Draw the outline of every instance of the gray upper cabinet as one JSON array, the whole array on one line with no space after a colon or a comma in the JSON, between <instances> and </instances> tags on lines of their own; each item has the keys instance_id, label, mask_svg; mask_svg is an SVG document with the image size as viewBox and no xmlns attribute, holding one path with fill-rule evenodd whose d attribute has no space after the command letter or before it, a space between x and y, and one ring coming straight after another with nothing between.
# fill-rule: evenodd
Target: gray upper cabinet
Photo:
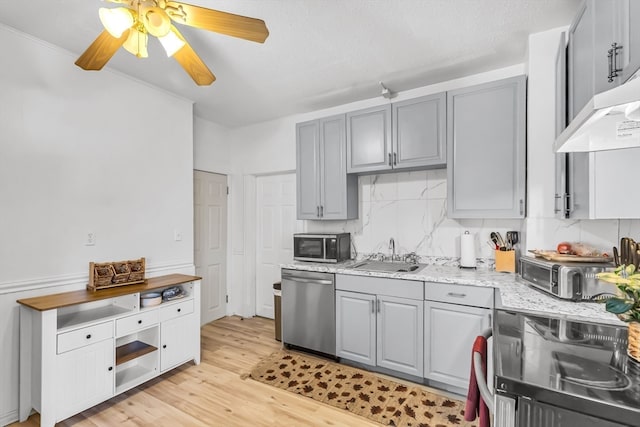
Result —
<instances>
[{"instance_id":1,"label":"gray upper cabinet","mask_svg":"<svg viewBox=\"0 0 640 427\"><path fill-rule=\"evenodd\" d=\"M297 219L341 220L357 218L358 212L357 202L358 198L357 177L346 175L345 118L344 114L332 117L296 124L296 138L297 152L296 160L297 194Z\"/></svg>"},{"instance_id":2,"label":"gray upper cabinet","mask_svg":"<svg viewBox=\"0 0 640 427\"><path fill-rule=\"evenodd\" d=\"M626 81L640 67L640 4L635 0L586 0L582 4L569 30L568 37L568 117L570 122L595 94L608 90Z\"/></svg>"},{"instance_id":3,"label":"gray upper cabinet","mask_svg":"<svg viewBox=\"0 0 640 427\"><path fill-rule=\"evenodd\" d=\"M347 160L349 173L358 173L377 172L394 169L440 167L446 167L446 93L431 95L358 111L347 114Z\"/></svg>"},{"instance_id":4,"label":"gray upper cabinet","mask_svg":"<svg viewBox=\"0 0 640 427\"><path fill-rule=\"evenodd\" d=\"M391 145L391 105L385 105L347 113L347 173L371 172L391 169L392 150Z\"/></svg>"},{"instance_id":5,"label":"gray upper cabinet","mask_svg":"<svg viewBox=\"0 0 640 427\"><path fill-rule=\"evenodd\" d=\"M510 78L447 92L447 161L448 217L453 218L523 218L525 214L526 142L526 118L525 114L526 86L525 75Z\"/></svg>"},{"instance_id":6,"label":"gray upper cabinet","mask_svg":"<svg viewBox=\"0 0 640 427\"><path fill-rule=\"evenodd\" d=\"M392 161L394 169L420 167L446 167L446 93L437 94L409 100L392 104L392 136L393 154Z\"/></svg>"}]
</instances>

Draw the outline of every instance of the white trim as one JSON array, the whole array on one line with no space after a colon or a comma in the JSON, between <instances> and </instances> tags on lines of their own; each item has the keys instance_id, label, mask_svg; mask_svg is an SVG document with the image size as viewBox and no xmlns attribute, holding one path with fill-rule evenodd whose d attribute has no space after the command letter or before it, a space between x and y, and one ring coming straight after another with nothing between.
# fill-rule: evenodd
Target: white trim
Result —
<instances>
[{"instance_id":1,"label":"white trim","mask_svg":"<svg viewBox=\"0 0 640 427\"><path fill-rule=\"evenodd\" d=\"M0 416L0 425L5 426L13 423L19 421L19 417L18 412L17 410L13 410L1 415Z\"/></svg>"},{"instance_id":2,"label":"white trim","mask_svg":"<svg viewBox=\"0 0 640 427\"><path fill-rule=\"evenodd\" d=\"M0 295L40 289L74 285L86 285L88 281L88 274L84 273L78 273L74 274L64 275L0 283ZM194 274L195 267L192 261L178 261L150 267L146 269L145 275L148 277L154 277L169 272L179 272L187 274Z\"/></svg>"}]
</instances>

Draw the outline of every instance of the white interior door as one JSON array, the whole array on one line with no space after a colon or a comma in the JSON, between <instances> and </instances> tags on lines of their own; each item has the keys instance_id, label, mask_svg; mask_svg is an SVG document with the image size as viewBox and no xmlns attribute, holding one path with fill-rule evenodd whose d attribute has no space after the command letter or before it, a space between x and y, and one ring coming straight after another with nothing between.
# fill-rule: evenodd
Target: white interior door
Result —
<instances>
[{"instance_id":1,"label":"white interior door","mask_svg":"<svg viewBox=\"0 0 640 427\"><path fill-rule=\"evenodd\" d=\"M256 315L270 318L274 318L273 295L273 283L280 281L280 264L293 261L293 233L302 230L302 221L296 220L296 179L295 172L281 175L262 176L257 178L257 207L256 278Z\"/></svg>"},{"instance_id":2,"label":"white interior door","mask_svg":"<svg viewBox=\"0 0 640 427\"><path fill-rule=\"evenodd\" d=\"M194 171L194 258L196 274L202 278L201 287L201 325L226 316L226 263L227 241L227 176L218 174L199 171Z\"/></svg>"}]
</instances>

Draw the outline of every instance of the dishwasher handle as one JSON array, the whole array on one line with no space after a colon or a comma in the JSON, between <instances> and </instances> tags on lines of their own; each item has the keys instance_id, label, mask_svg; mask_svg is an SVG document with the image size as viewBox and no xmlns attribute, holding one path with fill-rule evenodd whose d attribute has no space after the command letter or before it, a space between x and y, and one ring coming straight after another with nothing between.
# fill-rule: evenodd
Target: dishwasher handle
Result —
<instances>
[{"instance_id":1,"label":"dishwasher handle","mask_svg":"<svg viewBox=\"0 0 640 427\"><path fill-rule=\"evenodd\" d=\"M473 351L473 364L475 372L475 376L480 394L486 405L491 413L493 412L494 404L494 394L489 390L485 373L482 370L482 357L480 353ZM487 339L492 336L492 329L487 329L481 334Z\"/></svg>"},{"instance_id":2,"label":"dishwasher handle","mask_svg":"<svg viewBox=\"0 0 640 427\"><path fill-rule=\"evenodd\" d=\"M312 284L329 285L333 285L333 282L330 280L310 279L295 277L284 277L283 275L283 279L293 281L297 283L307 283Z\"/></svg>"}]
</instances>

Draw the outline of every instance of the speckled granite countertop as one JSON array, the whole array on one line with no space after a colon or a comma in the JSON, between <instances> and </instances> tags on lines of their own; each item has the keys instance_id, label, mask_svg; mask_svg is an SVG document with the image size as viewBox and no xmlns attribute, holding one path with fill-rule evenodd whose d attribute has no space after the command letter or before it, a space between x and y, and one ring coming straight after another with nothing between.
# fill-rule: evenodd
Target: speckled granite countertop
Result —
<instances>
[{"instance_id":1,"label":"speckled granite countertop","mask_svg":"<svg viewBox=\"0 0 640 427\"><path fill-rule=\"evenodd\" d=\"M565 301L551 296L530 287L520 280L518 274L497 272L492 270L464 270L457 267L437 265L428 265L416 273L391 273L356 270L348 268L357 261L348 261L340 264L326 264L306 262L295 262L281 265L281 268L311 271L366 276L394 278L474 286L493 287L497 289L496 308L534 314L553 315L554 317L619 325L623 323L614 315L607 312L602 304L594 303Z\"/></svg>"}]
</instances>

